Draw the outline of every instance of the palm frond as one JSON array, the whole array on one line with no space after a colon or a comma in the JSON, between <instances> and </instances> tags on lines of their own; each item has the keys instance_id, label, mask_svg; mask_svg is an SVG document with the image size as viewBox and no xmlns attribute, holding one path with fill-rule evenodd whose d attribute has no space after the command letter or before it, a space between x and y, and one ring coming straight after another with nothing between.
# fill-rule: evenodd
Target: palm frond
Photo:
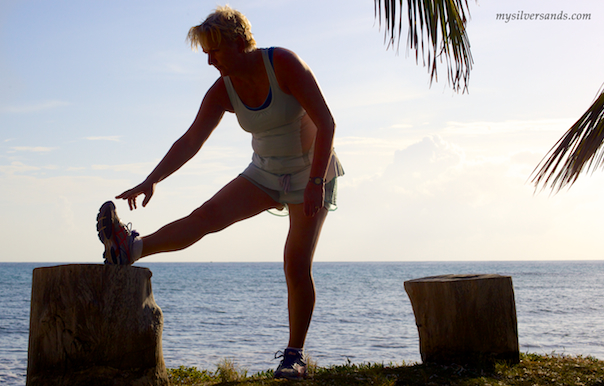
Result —
<instances>
[{"instance_id":1,"label":"palm frond","mask_svg":"<svg viewBox=\"0 0 604 386\"><path fill-rule=\"evenodd\" d=\"M419 62L420 51L424 67L427 66L430 77L430 84L438 79L437 68L438 62L446 62L448 81L456 92L466 92L468 88L470 72L473 64L469 39L466 32L466 25L469 13L467 0L407 0L407 16L409 27L407 42L408 49L415 50L416 62ZM384 39L389 48L395 46L399 49L403 26L403 0L374 0L374 11L381 29L383 16L385 23Z\"/></svg>"},{"instance_id":2,"label":"palm frond","mask_svg":"<svg viewBox=\"0 0 604 386\"><path fill-rule=\"evenodd\" d=\"M550 150L532 173L533 177L532 182L537 190L540 184L543 190L549 185L553 191L557 192L567 185L572 186L587 165L586 171L588 172L604 166L604 150L602 146L604 142L604 89L601 89L595 101L583 115Z\"/></svg>"}]
</instances>

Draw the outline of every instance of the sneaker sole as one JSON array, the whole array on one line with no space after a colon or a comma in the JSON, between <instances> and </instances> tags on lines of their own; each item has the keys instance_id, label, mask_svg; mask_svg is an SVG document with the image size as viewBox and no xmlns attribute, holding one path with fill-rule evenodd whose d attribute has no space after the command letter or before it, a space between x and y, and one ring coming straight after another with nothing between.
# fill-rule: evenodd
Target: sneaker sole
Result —
<instances>
[{"instance_id":1,"label":"sneaker sole","mask_svg":"<svg viewBox=\"0 0 604 386\"><path fill-rule=\"evenodd\" d=\"M113 202L109 201L102 205L97 216L97 231L99 239L104 245L105 249L103 256L106 262L104 263L117 264L116 257L111 254L113 244L112 240L114 224L119 224L120 222L115 210L115 206Z\"/></svg>"}]
</instances>

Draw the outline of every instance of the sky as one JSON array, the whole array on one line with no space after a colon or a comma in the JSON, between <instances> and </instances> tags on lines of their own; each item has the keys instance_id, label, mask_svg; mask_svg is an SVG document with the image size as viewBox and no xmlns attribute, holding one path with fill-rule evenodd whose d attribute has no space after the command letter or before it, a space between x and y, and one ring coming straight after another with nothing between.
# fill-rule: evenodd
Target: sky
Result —
<instances>
[{"instance_id":1,"label":"sky","mask_svg":"<svg viewBox=\"0 0 604 386\"><path fill-rule=\"evenodd\" d=\"M438 81L430 85L428 71L405 46L406 29L398 52L387 48L371 0L233 0L228 3L248 16L259 47L281 46L293 50L312 67L337 123L335 149L347 174L338 181L338 209L328 215L314 261L594 260L602 258L602 219L604 215L604 175L601 170L580 177L576 184L553 195L550 190L536 191L530 181L531 173L552 146L592 103L604 81L602 30L604 3L592 1L470 1L469 35L474 62L467 94L457 94L448 86L443 66ZM49 262L102 263L103 247L96 234L96 216L102 203L141 182L190 125L206 91L219 75L202 52L193 52L185 40L189 28L200 23L220 2L197 0L154 1L0 0L0 262ZM196 157L159 185L148 207L130 212L125 201L116 202L120 218L144 235L193 211L245 168L251 159L250 135L239 128L234 116L228 114ZM205 238L187 250L145 258L149 262L234 262L281 261L289 220L264 213ZM497 20L497 15L526 13L589 14L589 20Z\"/></svg>"}]
</instances>

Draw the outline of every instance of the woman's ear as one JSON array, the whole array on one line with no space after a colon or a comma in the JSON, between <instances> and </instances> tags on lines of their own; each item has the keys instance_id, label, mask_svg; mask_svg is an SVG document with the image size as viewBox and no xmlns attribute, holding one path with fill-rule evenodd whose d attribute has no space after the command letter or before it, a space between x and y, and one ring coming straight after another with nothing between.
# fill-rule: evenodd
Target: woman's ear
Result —
<instances>
[{"instance_id":1,"label":"woman's ear","mask_svg":"<svg viewBox=\"0 0 604 386\"><path fill-rule=\"evenodd\" d=\"M246 43L243 37L239 36L237 36L235 41L238 51L242 53L246 51Z\"/></svg>"}]
</instances>

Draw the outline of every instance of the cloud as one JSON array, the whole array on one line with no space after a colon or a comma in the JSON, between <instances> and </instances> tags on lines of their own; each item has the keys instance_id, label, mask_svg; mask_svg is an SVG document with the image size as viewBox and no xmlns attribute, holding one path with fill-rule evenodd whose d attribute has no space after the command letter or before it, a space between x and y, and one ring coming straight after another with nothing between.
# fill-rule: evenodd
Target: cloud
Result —
<instances>
[{"instance_id":1,"label":"cloud","mask_svg":"<svg viewBox=\"0 0 604 386\"><path fill-rule=\"evenodd\" d=\"M409 124L394 124L390 126L392 127L390 128L401 129L408 129L413 128L413 125Z\"/></svg>"},{"instance_id":2,"label":"cloud","mask_svg":"<svg viewBox=\"0 0 604 386\"><path fill-rule=\"evenodd\" d=\"M143 163L138 163L115 165L99 165L101 164L92 165L92 170L104 171L123 172L130 172L134 174L147 175L152 169L155 164L151 162L145 162Z\"/></svg>"},{"instance_id":3,"label":"cloud","mask_svg":"<svg viewBox=\"0 0 604 386\"><path fill-rule=\"evenodd\" d=\"M39 112L43 111L50 110L71 105L71 103L65 101L55 100L51 100L49 101L41 102L32 104L22 105L18 105L6 106L0 107L0 113L13 113L18 114Z\"/></svg>"},{"instance_id":4,"label":"cloud","mask_svg":"<svg viewBox=\"0 0 604 386\"><path fill-rule=\"evenodd\" d=\"M394 175L405 180L428 174L428 180L438 174L445 174L452 169L459 167L464 160L465 156L464 151L459 147L447 142L437 135L424 137L421 141L409 146L403 150L396 151L394 161L390 169L396 169Z\"/></svg>"},{"instance_id":5,"label":"cloud","mask_svg":"<svg viewBox=\"0 0 604 386\"><path fill-rule=\"evenodd\" d=\"M112 197L114 192L118 192L126 182L87 176L65 176L43 177L10 173L4 174L0 173L0 209L3 214L0 218L0 232L5 240L10 240L0 257L0 261L51 261L55 262L74 261L100 261L102 246L98 240L94 226L95 217L102 202ZM36 169L14 162L11 170L19 171ZM7 167L0 166L0 171L6 171ZM31 243L33 234L36 241ZM69 240L69 245L65 245L65 240Z\"/></svg>"},{"instance_id":6,"label":"cloud","mask_svg":"<svg viewBox=\"0 0 604 386\"><path fill-rule=\"evenodd\" d=\"M338 211L330 218L328 226L339 230L329 236L337 248L329 252L341 256L357 256L361 259L373 256L377 260L486 260L599 258L599 244L591 238L592 229L599 227L597 215L591 216L593 220L586 221L579 213L600 213L604 210L598 195L604 179L584 179L572 190L554 197L534 194L534 189L527 181L535 155L525 151L511 152L495 157L475 157L472 150L438 136L427 136L420 141L396 151L394 158L382 174L355 185L341 184ZM344 176L343 181L351 176Z\"/></svg>"},{"instance_id":7,"label":"cloud","mask_svg":"<svg viewBox=\"0 0 604 386\"><path fill-rule=\"evenodd\" d=\"M447 122L446 128L440 133L443 135L489 136L496 134L508 134L534 132L544 132L566 130L572 123L573 119L536 119L534 120L512 120L495 122L491 121L465 122L455 122L453 121Z\"/></svg>"},{"instance_id":8,"label":"cloud","mask_svg":"<svg viewBox=\"0 0 604 386\"><path fill-rule=\"evenodd\" d=\"M16 147L11 147L11 152L30 152L39 153L50 152L56 149L56 148L37 146L38 147L22 146L18 146Z\"/></svg>"},{"instance_id":9,"label":"cloud","mask_svg":"<svg viewBox=\"0 0 604 386\"><path fill-rule=\"evenodd\" d=\"M40 170L40 168L39 167L29 166L24 164L20 162L13 162L9 165L0 165L0 173L8 174L21 173Z\"/></svg>"},{"instance_id":10,"label":"cloud","mask_svg":"<svg viewBox=\"0 0 604 386\"><path fill-rule=\"evenodd\" d=\"M25 174L31 172L39 172L44 170L49 171L55 171L59 170L59 166L50 164L42 166L35 166L27 165L21 162L14 161L9 165L0 165L0 178L2 175L11 176L18 174Z\"/></svg>"},{"instance_id":11,"label":"cloud","mask_svg":"<svg viewBox=\"0 0 604 386\"><path fill-rule=\"evenodd\" d=\"M91 141L109 141L120 142L120 140L121 136L93 136L89 137L84 138Z\"/></svg>"}]
</instances>

